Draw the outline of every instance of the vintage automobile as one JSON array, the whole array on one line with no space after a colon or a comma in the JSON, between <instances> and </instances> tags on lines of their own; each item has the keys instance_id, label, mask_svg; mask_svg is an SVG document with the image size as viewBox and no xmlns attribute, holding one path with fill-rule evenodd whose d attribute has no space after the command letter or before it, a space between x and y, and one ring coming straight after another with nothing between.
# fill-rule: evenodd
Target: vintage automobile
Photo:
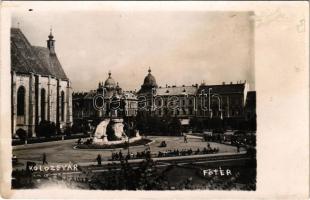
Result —
<instances>
[{"instance_id":1,"label":"vintage automobile","mask_svg":"<svg viewBox=\"0 0 310 200\"><path fill-rule=\"evenodd\" d=\"M165 141L162 141L159 147L167 147L167 145Z\"/></svg>"}]
</instances>

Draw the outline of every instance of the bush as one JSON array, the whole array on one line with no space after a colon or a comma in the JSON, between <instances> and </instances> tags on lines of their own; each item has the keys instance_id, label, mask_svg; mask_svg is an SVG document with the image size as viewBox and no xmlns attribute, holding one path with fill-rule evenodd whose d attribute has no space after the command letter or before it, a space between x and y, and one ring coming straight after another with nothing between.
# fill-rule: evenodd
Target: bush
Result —
<instances>
[{"instance_id":1,"label":"bush","mask_svg":"<svg viewBox=\"0 0 310 200\"><path fill-rule=\"evenodd\" d=\"M127 148L128 146L128 144L124 142L125 143L109 145L92 144L83 144L77 145L77 148L82 149L108 149L123 148ZM135 141L131 143L130 142L130 146L136 146L149 144L152 140L148 139L140 139L142 140Z\"/></svg>"},{"instance_id":2,"label":"bush","mask_svg":"<svg viewBox=\"0 0 310 200\"><path fill-rule=\"evenodd\" d=\"M87 135L90 128L89 127L87 122L85 121L78 121L74 122L71 128L70 133L71 134L83 133L83 134Z\"/></svg>"},{"instance_id":3,"label":"bush","mask_svg":"<svg viewBox=\"0 0 310 200\"><path fill-rule=\"evenodd\" d=\"M170 134L175 135L181 135L181 123L179 119L175 117L176 118L172 118L170 124L169 122L169 127L170 131L169 129Z\"/></svg>"},{"instance_id":4,"label":"bush","mask_svg":"<svg viewBox=\"0 0 310 200\"><path fill-rule=\"evenodd\" d=\"M20 138L21 141L25 141L27 136L27 133L24 129L20 128L16 131L16 135Z\"/></svg>"},{"instance_id":5,"label":"bush","mask_svg":"<svg viewBox=\"0 0 310 200\"><path fill-rule=\"evenodd\" d=\"M40 122L39 125L37 125L35 129L37 136L46 137L48 138L54 135L56 135L57 129L57 128L54 122L46 121L44 120Z\"/></svg>"},{"instance_id":6,"label":"bush","mask_svg":"<svg viewBox=\"0 0 310 200\"><path fill-rule=\"evenodd\" d=\"M34 138L28 139L28 144L39 143L46 142L57 141L62 139L62 136L58 135L58 136L49 137L39 138Z\"/></svg>"},{"instance_id":7,"label":"bush","mask_svg":"<svg viewBox=\"0 0 310 200\"><path fill-rule=\"evenodd\" d=\"M83 134L84 135L78 134L74 134L76 135L72 135L68 136L69 135L64 136L64 138L65 140L70 139L86 138L89 136L87 136Z\"/></svg>"},{"instance_id":8,"label":"bush","mask_svg":"<svg viewBox=\"0 0 310 200\"><path fill-rule=\"evenodd\" d=\"M71 136L72 130L73 129L69 126L67 126L64 131L64 134L67 136Z\"/></svg>"}]
</instances>

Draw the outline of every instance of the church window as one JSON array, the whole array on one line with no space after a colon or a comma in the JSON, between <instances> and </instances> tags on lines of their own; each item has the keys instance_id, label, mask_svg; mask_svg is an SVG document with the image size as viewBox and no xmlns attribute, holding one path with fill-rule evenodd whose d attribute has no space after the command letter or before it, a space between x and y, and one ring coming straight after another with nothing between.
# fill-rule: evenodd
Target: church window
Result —
<instances>
[{"instance_id":1,"label":"church window","mask_svg":"<svg viewBox=\"0 0 310 200\"><path fill-rule=\"evenodd\" d=\"M61 94L61 121L64 121L64 110L65 104L64 91L62 91Z\"/></svg>"},{"instance_id":2,"label":"church window","mask_svg":"<svg viewBox=\"0 0 310 200\"><path fill-rule=\"evenodd\" d=\"M18 116L22 116L25 115L25 89L22 85L21 87L19 87L17 94L17 114Z\"/></svg>"},{"instance_id":3,"label":"church window","mask_svg":"<svg viewBox=\"0 0 310 200\"><path fill-rule=\"evenodd\" d=\"M45 92L46 93L44 88L42 88L41 91L41 103L40 101L41 109L41 117L42 121L45 120L45 116L46 106L45 107L46 103L46 96Z\"/></svg>"}]
</instances>

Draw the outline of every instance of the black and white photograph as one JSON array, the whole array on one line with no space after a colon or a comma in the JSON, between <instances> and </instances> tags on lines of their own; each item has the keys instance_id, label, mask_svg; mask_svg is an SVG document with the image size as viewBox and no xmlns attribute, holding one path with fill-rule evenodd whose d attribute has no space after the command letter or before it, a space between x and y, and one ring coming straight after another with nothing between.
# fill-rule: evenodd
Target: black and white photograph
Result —
<instances>
[{"instance_id":1,"label":"black and white photograph","mask_svg":"<svg viewBox=\"0 0 310 200\"><path fill-rule=\"evenodd\" d=\"M135 191L257 191L257 152L258 148L257 139L261 133L257 120L260 116L257 109L260 105L256 97L266 93L256 92L256 73L259 67L255 61L256 29L264 25L266 18L260 18L253 9L233 10L131 9L124 4L123 8L103 7L104 9L44 9L29 6L12 8L9 23L9 42L10 70L9 78L10 116L9 133L11 149L11 159L10 186L12 190L28 190L61 189L91 191L112 191L116 190ZM274 21L285 19L277 9L270 17Z\"/></svg>"}]
</instances>

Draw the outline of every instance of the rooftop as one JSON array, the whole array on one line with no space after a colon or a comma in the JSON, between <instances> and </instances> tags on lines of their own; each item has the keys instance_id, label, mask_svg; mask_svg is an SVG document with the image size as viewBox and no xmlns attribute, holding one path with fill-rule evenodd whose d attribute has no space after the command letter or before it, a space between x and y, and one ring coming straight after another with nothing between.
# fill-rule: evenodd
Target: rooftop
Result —
<instances>
[{"instance_id":1,"label":"rooftop","mask_svg":"<svg viewBox=\"0 0 310 200\"><path fill-rule=\"evenodd\" d=\"M68 79L58 59L56 54L51 54L48 48L42 47L32 46L19 28L11 28L11 70L20 73L27 74L31 73L38 74L44 76L50 76L65 80L69 80Z\"/></svg>"}]
</instances>

